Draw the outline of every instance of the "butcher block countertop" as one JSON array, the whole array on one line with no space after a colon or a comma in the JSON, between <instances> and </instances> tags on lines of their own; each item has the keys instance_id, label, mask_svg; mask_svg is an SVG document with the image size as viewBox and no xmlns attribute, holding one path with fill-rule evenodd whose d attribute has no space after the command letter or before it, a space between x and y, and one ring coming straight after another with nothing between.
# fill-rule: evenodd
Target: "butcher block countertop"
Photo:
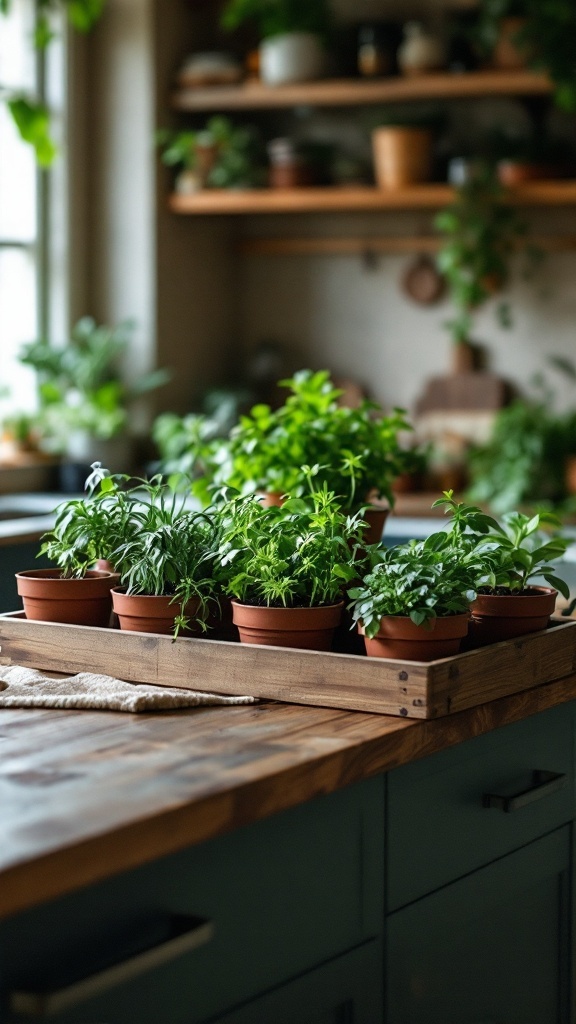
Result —
<instances>
[{"instance_id":1,"label":"butcher block countertop","mask_svg":"<svg viewBox=\"0 0 576 1024\"><path fill-rule=\"evenodd\" d=\"M218 707L164 713L133 715L106 712L0 709L0 918L7 916L186 847L217 836L332 791L576 698L576 674L560 680L441 719L426 721L268 702L252 706Z\"/></svg>"}]
</instances>

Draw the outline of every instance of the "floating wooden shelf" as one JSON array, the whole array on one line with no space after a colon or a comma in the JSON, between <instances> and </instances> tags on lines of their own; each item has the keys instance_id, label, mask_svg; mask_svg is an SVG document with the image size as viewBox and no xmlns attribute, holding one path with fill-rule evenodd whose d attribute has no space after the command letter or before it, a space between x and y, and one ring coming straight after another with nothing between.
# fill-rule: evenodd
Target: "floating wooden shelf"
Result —
<instances>
[{"instance_id":1,"label":"floating wooden shelf","mask_svg":"<svg viewBox=\"0 0 576 1024\"><path fill-rule=\"evenodd\" d=\"M454 191L449 185L432 183L399 190L383 190L375 188L302 188L291 190L269 189L239 191L208 189L189 195L173 194L168 201L173 213L185 215L227 214L261 214L323 212L339 211L344 212L386 210L438 209L450 204L454 198ZM576 205L576 180L560 181L540 181L527 184L510 191L508 197L510 203L520 206L553 206Z\"/></svg>"},{"instance_id":2,"label":"floating wooden shelf","mask_svg":"<svg viewBox=\"0 0 576 1024\"><path fill-rule=\"evenodd\" d=\"M351 106L419 100L462 99L502 96L529 96L546 95L551 92L551 84L547 76L527 71L499 71L488 70L461 74L436 73L411 78L397 77L375 80L335 79L273 87L267 86L258 81L248 82L234 86L187 87L183 84L173 96L172 104L175 109L186 111L208 111L274 109L284 107L307 106Z\"/></svg>"}]
</instances>

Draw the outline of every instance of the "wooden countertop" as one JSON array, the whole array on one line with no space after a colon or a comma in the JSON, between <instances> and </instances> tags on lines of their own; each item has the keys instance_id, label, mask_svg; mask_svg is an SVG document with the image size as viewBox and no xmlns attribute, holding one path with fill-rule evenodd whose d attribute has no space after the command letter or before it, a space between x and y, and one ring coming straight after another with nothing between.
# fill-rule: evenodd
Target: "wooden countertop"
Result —
<instances>
[{"instance_id":1,"label":"wooden countertop","mask_svg":"<svg viewBox=\"0 0 576 1024\"><path fill-rule=\"evenodd\" d=\"M424 721L267 702L254 706L218 707L147 715L51 710L0 710L0 917L4 917L185 847L219 835L310 799L576 698L576 674L561 680L442 719Z\"/></svg>"}]
</instances>

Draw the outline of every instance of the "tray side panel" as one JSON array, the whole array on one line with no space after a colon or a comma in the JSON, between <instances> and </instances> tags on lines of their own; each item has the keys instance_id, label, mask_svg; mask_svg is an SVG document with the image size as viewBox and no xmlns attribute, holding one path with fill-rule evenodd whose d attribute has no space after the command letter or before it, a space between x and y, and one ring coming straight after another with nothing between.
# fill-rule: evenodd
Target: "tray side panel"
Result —
<instances>
[{"instance_id":1,"label":"tray side panel","mask_svg":"<svg viewBox=\"0 0 576 1024\"><path fill-rule=\"evenodd\" d=\"M576 620L553 625L547 630L491 645L451 658L431 663L429 671L430 689L437 701L444 695L451 713L476 706L480 703L516 693L570 675L576 668Z\"/></svg>"},{"instance_id":2,"label":"tray side panel","mask_svg":"<svg viewBox=\"0 0 576 1024\"><path fill-rule=\"evenodd\" d=\"M418 663L404 663L347 655L182 638L174 642L169 637L107 629L28 621L20 616L0 616L0 662L18 664L45 670L72 674L82 670L105 673L132 682L140 682L235 695L247 695L288 702L419 718L433 717L437 712L429 703L428 666Z\"/></svg>"}]
</instances>

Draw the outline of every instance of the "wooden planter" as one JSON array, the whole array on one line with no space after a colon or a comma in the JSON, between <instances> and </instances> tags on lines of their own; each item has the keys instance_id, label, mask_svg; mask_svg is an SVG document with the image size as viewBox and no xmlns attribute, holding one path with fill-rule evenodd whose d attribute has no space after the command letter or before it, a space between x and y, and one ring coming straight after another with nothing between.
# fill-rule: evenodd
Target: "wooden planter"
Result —
<instances>
[{"instance_id":1,"label":"wooden planter","mask_svg":"<svg viewBox=\"0 0 576 1024\"><path fill-rule=\"evenodd\" d=\"M563 621L542 632L432 662L407 661L181 637L174 641L168 636L52 623L27 621L21 612L0 616L0 644L2 662L69 674L85 670L118 676L130 682L144 682L226 694L247 695L293 703L395 715L419 719L440 717L572 675L576 658L576 621Z\"/></svg>"}]
</instances>

